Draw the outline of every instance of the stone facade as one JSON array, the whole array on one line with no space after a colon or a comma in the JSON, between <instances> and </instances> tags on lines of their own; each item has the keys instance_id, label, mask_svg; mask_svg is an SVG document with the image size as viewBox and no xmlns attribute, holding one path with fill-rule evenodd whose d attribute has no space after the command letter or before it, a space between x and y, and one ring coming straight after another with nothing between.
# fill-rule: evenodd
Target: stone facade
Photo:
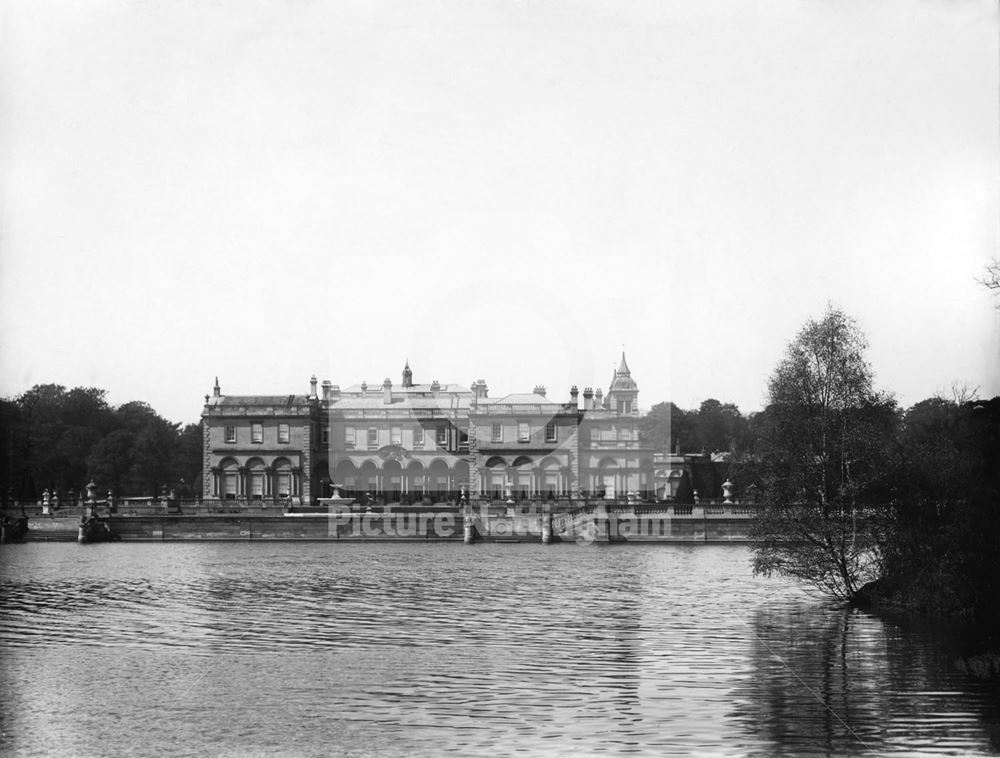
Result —
<instances>
[{"instance_id":1,"label":"stone facade","mask_svg":"<svg viewBox=\"0 0 1000 758\"><path fill-rule=\"evenodd\" d=\"M437 382L415 383L408 362L397 386L388 377L380 384L340 387L324 380L321 395L313 376L308 395L268 396L224 396L217 382L203 409L205 452L204 498L220 500L307 503L331 494L335 483L344 495L385 503L472 500L623 498L653 499L657 489L653 450L643 447L638 437L638 388L623 357L606 394L585 388L581 405L577 387L571 388L567 402L552 401L540 385L531 392L490 398L486 382L478 379L469 387Z\"/></svg>"},{"instance_id":2,"label":"stone facade","mask_svg":"<svg viewBox=\"0 0 1000 758\"><path fill-rule=\"evenodd\" d=\"M316 398L298 395L278 396L223 396L217 380L213 395L207 396L202 415L206 462L203 481L203 497L207 499L258 502L292 501L308 502L311 496L312 468L312 430L316 426L319 407Z\"/></svg>"}]
</instances>

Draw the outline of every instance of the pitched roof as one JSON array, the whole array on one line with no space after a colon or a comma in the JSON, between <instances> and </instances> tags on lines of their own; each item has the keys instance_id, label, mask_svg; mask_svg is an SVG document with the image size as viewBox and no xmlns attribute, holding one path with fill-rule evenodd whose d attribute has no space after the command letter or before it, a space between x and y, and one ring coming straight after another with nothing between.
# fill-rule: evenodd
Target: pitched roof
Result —
<instances>
[{"instance_id":1,"label":"pitched roof","mask_svg":"<svg viewBox=\"0 0 1000 758\"><path fill-rule=\"evenodd\" d=\"M620 365L618 370L618 374L623 375L630 375L630 371L627 365L624 352L623 350Z\"/></svg>"}]
</instances>

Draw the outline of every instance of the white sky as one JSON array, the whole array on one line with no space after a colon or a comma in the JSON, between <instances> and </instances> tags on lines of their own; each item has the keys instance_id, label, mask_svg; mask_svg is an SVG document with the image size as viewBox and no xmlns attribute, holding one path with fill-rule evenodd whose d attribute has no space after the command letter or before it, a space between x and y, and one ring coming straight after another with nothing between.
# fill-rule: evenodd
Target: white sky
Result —
<instances>
[{"instance_id":1,"label":"white sky","mask_svg":"<svg viewBox=\"0 0 1000 758\"><path fill-rule=\"evenodd\" d=\"M645 407L667 398L691 408L707 397L736 402L745 413L762 407L767 377L802 324L832 301L858 319L869 338L878 383L907 406L962 380L1000 394L1000 315L975 279L999 249L998 4L982 1L557 2L553 1L248 2L244 0L93 2L7 0L0 13L0 395L13 396L40 382L106 387L114 404L143 399L172 421L195 421L216 374L230 394L305 393L311 373L339 384L397 381L408 356L417 382L487 380L492 396L548 385L550 399L567 400L570 384L606 387L624 346Z\"/></svg>"}]
</instances>

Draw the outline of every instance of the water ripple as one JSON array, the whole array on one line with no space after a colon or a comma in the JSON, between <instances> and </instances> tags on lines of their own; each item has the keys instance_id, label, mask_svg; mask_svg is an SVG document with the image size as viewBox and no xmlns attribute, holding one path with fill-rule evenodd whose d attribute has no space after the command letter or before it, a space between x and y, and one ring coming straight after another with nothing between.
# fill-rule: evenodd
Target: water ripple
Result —
<instances>
[{"instance_id":1,"label":"water ripple","mask_svg":"<svg viewBox=\"0 0 1000 758\"><path fill-rule=\"evenodd\" d=\"M737 546L631 546L621 549L529 545L275 544L114 544L83 550L71 545L31 544L4 549L0 597L0 650L3 654L0 749L16 755L160 755L165 744L176 755L329 755L619 753L745 755L984 753L998 751L995 694L957 673L933 637L906 634L876 618L820 605L789 584L750 576L745 549Z\"/></svg>"}]
</instances>

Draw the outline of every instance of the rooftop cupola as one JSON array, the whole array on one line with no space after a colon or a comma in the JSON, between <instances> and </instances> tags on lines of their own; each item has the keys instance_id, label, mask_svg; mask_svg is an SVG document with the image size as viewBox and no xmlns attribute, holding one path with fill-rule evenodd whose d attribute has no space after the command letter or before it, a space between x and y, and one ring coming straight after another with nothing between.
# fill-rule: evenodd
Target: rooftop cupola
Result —
<instances>
[{"instance_id":1,"label":"rooftop cupola","mask_svg":"<svg viewBox=\"0 0 1000 758\"><path fill-rule=\"evenodd\" d=\"M404 368L402 376L402 385L405 389L413 386L412 376L412 372L409 366L407 358Z\"/></svg>"},{"instance_id":2,"label":"rooftop cupola","mask_svg":"<svg viewBox=\"0 0 1000 758\"><path fill-rule=\"evenodd\" d=\"M219 382L217 375L215 378L215 382L213 390L213 397L221 397L221 390Z\"/></svg>"},{"instance_id":3,"label":"rooftop cupola","mask_svg":"<svg viewBox=\"0 0 1000 758\"><path fill-rule=\"evenodd\" d=\"M608 404L611 409L624 413L634 413L637 409L638 386L632 377L623 351L619 367L614 373L614 376L608 391Z\"/></svg>"}]
</instances>

